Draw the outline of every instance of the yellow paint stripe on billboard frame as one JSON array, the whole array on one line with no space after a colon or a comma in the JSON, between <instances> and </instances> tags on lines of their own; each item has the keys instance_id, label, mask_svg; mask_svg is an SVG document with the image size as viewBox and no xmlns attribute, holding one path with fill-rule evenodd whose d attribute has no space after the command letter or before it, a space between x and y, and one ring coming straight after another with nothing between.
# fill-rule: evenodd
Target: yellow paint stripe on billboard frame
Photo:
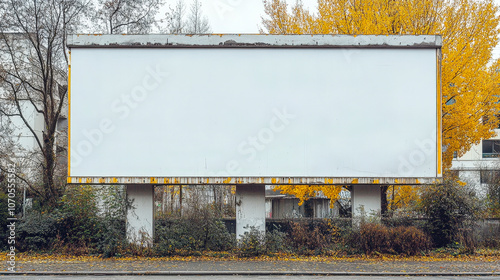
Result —
<instances>
[{"instance_id":1,"label":"yellow paint stripe on billboard frame","mask_svg":"<svg viewBox=\"0 0 500 280\"><path fill-rule=\"evenodd\" d=\"M436 49L436 73L437 79L436 83L437 89L436 87L437 103L437 116L436 120L437 120L436 138L437 150L436 149L437 164L436 177L442 177L442 102L441 79L441 49Z\"/></svg>"},{"instance_id":2,"label":"yellow paint stripe on billboard frame","mask_svg":"<svg viewBox=\"0 0 500 280\"><path fill-rule=\"evenodd\" d=\"M71 172L70 174L71 168L71 49L69 52L68 74L68 97L67 95L68 101L68 152L67 154L68 158L67 171L68 177L71 177Z\"/></svg>"}]
</instances>

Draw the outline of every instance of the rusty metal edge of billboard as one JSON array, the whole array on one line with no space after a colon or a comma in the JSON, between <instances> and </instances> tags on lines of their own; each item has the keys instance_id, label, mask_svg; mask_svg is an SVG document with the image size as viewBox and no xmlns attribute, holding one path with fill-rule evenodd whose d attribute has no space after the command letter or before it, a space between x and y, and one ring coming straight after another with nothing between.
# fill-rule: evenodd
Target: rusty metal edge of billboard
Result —
<instances>
[{"instance_id":1,"label":"rusty metal edge of billboard","mask_svg":"<svg viewBox=\"0 0 500 280\"><path fill-rule=\"evenodd\" d=\"M421 48L440 49L442 45L442 37L438 35L295 35L232 34L180 35L163 34L130 35L77 34L67 36L67 44L68 48L343 48ZM118 184L122 185L129 184L141 184L174 185L180 184L193 185L220 184L233 185L241 184L294 185L306 184L327 185L352 185L356 184L373 185L419 185L440 184L443 179L434 177L416 178L410 178L402 177L398 178L352 177L86 177L70 176L66 178L68 184Z\"/></svg>"},{"instance_id":2,"label":"rusty metal edge of billboard","mask_svg":"<svg viewBox=\"0 0 500 280\"><path fill-rule=\"evenodd\" d=\"M441 48L442 44L442 37L439 35L332 35L328 34L310 35L275 35L253 34L217 34L195 35L151 34L146 35L88 34L76 34L67 36L67 46L70 48Z\"/></svg>"},{"instance_id":3,"label":"rusty metal edge of billboard","mask_svg":"<svg viewBox=\"0 0 500 280\"><path fill-rule=\"evenodd\" d=\"M110 185L114 184L123 185L131 184L164 185L204 185L211 184L228 185L251 184L282 185L376 185L425 185L438 184L442 183L442 179L433 177L416 178L402 177L398 178L394 177L374 178L376 177L82 177L72 176L67 178L67 184L87 184Z\"/></svg>"}]
</instances>

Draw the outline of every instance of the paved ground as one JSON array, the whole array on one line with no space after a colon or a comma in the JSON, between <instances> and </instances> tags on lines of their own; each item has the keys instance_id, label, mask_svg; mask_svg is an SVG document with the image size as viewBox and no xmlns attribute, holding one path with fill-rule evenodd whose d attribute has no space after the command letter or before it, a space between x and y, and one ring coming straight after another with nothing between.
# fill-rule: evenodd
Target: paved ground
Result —
<instances>
[{"instance_id":1,"label":"paved ground","mask_svg":"<svg viewBox=\"0 0 500 280\"><path fill-rule=\"evenodd\" d=\"M358 261L346 260L322 261L249 261L224 260L210 261L174 261L152 260L98 260L91 261L51 261L47 260L35 261L18 261L16 271L20 273L37 274L48 272L67 273L75 272L79 274L92 273L103 273L118 272L123 275L146 273L153 274L214 274L218 275L243 274L298 274L302 273L309 274L330 274L337 275L356 274L361 276L369 274L395 275L433 275L440 274L450 276L461 274L473 275L477 274L488 275L497 275L500 279L500 262L496 261L397 261L371 260Z\"/></svg>"}]
</instances>

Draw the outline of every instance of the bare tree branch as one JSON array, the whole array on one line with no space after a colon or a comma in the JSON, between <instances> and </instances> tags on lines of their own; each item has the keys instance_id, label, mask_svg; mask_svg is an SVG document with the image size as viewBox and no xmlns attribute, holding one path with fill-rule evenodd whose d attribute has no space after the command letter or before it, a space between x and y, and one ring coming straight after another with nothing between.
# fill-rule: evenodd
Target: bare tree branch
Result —
<instances>
[{"instance_id":1,"label":"bare tree branch","mask_svg":"<svg viewBox=\"0 0 500 280\"><path fill-rule=\"evenodd\" d=\"M68 60L65 44L68 30L76 30L81 18L90 6L91 0L48 0L44 1L34 0L7 0L0 2L0 13L3 17L0 27L0 55L7 59L0 70L0 86L6 98L2 99L2 103L11 103L1 108L2 116L9 117L17 117L22 120L24 132L29 134L35 141L36 147L23 147L20 143L18 151L26 151L30 154L24 153L24 158L32 168L37 169L38 177L34 178L19 178L29 185L31 192L37 195L42 203L52 206L56 205L64 189L64 185L59 184L56 178L56 168L65 168L59 166L56 151L57 126L66 103L67 89L66 85ZM43 118L43 128L35 128L37 113ZM10 152L11 159L22 156L15 152ZM9 158L3 156L0 160L0 165ZM31 104L30 108L24 105ZM5 148L0 146L0 151Z\"/></svg>"}]
</instances>

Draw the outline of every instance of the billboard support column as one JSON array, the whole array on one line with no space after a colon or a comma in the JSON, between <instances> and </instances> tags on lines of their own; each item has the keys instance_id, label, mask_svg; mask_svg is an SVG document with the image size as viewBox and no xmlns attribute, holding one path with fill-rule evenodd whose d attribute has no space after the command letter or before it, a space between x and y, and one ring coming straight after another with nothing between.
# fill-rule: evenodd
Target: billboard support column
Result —
<instances>
[{"instance_id":1,"label":"billboard support column","mask_svg":"<svg viewBox=\"0 0 500 280\"><path fill-rule=\"evenodd\" d=\"M256 228L259 232L265 233L265 185L236 185L236 238L240 239L245 232L250 232L252 227Z\"/></svg>"},{"instance_id":2,"label":"billboard support column","mask_svg":"<svg viewBox=\"0 0 500 280\"><path fill-rule=\"evenodd\" d=\"M154 234L154 185L126 185L127 193L127 199L128 203L126 228L127 232L127 238L130 242L134 242L138 244L142 244L145 246L152 245Z\"/></svg>"},{"instance_id":3,"label":"billboard support column","mask_svg":"<svg viewBox=\"0 0 500 280\"><path fill-rule=\"evenodd\" d=\"M380 217L381 213L381 208L382 200L380 186L376 185L353 185L351 192L352 209L353 223L358 219L355 218L372 217Z\"/></svg>"}]
</instances>

